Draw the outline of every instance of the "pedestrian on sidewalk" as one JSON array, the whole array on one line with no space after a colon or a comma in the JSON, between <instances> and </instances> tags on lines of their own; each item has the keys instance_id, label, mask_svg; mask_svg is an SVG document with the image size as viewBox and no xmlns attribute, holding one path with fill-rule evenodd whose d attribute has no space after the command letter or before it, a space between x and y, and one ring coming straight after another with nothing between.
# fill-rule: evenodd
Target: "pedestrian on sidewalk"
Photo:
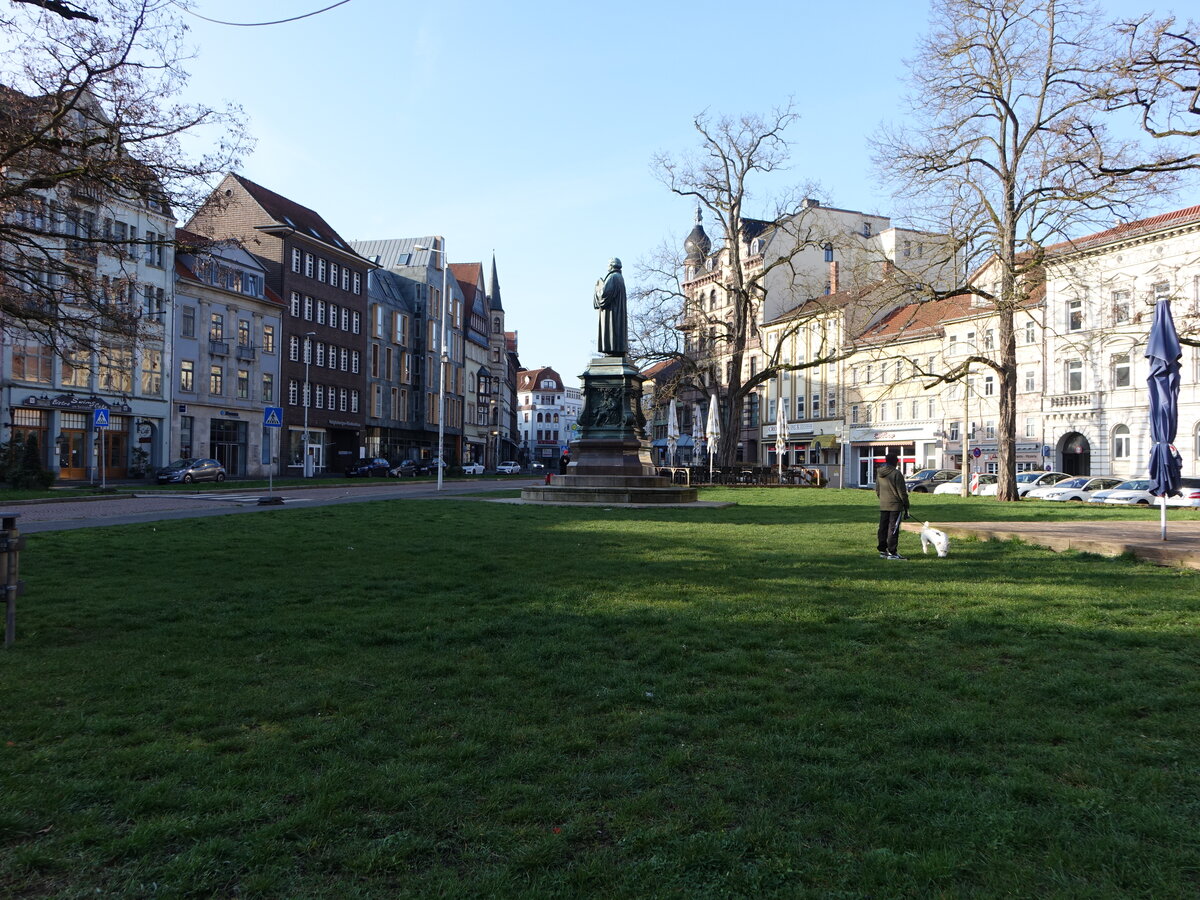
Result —
<instances>
[{"instance_id":1,"label":"pedestrian on sidewalk","mask_svg":"<svg viewBox=\"0 0 1200 900\"><path fill-rule=\"evenodd\" d=\"M903 560L907 558L898 554L898 537L902 520L908 515L909 499L904 477L899 468L899 459L896 453L888 453L885 458L885 463L877 469L875 488L878 497L880 513L877 537L877 544L880 557L893 560Z\"/></svg>"}]
</instances>

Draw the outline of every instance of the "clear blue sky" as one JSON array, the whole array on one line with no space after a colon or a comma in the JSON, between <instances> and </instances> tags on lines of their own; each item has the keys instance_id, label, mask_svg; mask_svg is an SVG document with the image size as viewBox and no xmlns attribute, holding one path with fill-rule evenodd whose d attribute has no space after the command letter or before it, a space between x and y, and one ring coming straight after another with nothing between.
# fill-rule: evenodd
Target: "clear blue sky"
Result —
<instances>
[{"instance_id":1,"label":"clear blue sky","mask_svg":"<svg viewBox=\"0 0 1200 900\"><path fill-rule=\"evenodd\" d=\"M907 57L926 28L926 3L868 0L848 5L791 0L751 3L612 0L604 3L353 0L337 9L299 22L264 28L218 27L185 15L199 56L191 64L190 96L240 102L258 146L243 164L242 174L321 213L344 237L352 240L444 234L452 262L497 261L508 327L517 331L524 366L552 365L569 381L584 370L595 346L592 288L614 254L622 258L630 282L636 263L665 241L680 244L693 223L693 205L670 194L650 173L655 151L683 152L695 146L693 115L763 113L793 97L801 118L791 131L792 169L783 176L789 183L818 182L834 205L889 215L891 200L871 173L867 139L880 123L900 116ZM194 12L240 22L285 18L325 6L334 0L193 0ZM1126 13L1142 5L1112 0L1109 7Z\"/></svg>"}]
</instances>

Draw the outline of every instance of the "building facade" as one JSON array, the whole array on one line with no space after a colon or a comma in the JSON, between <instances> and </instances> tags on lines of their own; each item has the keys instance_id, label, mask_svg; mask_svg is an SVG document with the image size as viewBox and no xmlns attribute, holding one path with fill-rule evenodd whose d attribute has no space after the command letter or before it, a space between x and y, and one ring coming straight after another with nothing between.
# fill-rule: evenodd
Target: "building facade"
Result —
<instances>
[{"instance_id":1,"label":"building facade","mask_svg":"<svg viewBox=\"0 0 1200 900\"><path fill-rule=\"evenodd\" d=\"M283 300L280 404L285 410L279 473L295 475L342 471L362 457L366 443L366 420L364 356L366 352L367 280L372 264L357 254L318 213L241 176L228 174L187 228L209 239L237 239L263 266L268 287Z\"/></svg>"},{"instance_id":2,"label":"building facade","mask_svg":"<svg viewBox=\"0 0 1200 900\"><path fill-rule=\"evenodd\" d=\"M172 415L171 456L175 458L210 457L220 460L230 477L265 477L275 471L280 448L273 429L263 428L263 407L280 405L280 359L283 301L266 286L266 272L260 262L235 241L212 242L180 230L178 237L181 251L176 258L176 285L171 343L176 375L171 386Z\"/></svg>"}]
</instances>

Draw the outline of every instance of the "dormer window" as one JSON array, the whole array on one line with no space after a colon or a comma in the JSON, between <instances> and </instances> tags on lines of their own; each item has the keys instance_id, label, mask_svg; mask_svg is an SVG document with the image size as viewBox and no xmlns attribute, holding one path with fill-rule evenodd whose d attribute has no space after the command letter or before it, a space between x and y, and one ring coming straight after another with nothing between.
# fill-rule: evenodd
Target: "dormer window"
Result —
<instances>
[{"instance_id":1,"label":"dormer window","mask_svg":"<svg viewBox=\"0 0 1200 900\"><path fill-rule=\"evenodd\" d=\"M862 235L865 237L870 237L872 233L871 223L865 220L862 227Z\"/></svg>"}]
</instances>

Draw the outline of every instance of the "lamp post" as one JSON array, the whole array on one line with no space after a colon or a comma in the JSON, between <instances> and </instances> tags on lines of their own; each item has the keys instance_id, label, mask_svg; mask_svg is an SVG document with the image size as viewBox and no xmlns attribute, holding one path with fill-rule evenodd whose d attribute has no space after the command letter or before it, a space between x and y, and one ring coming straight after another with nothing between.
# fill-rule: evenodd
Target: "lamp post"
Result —
<instances>
[{"instance_id":1,"label":"lamp post","mask_svg":"<svg viewBox=\"0 0 1200 900\"><path fill-rule=\"evenodd\" d=\"M302 460L302 477L307 478L311 477L312 469L309 463L310 456L309 437L309 408L311 401L309 376L311 357L311 337L317 333L311 331L304 334L304 345L303 349L305 372L303 395L303 437Z\"/></svg>"},{"instance_id":2,"label":"lamp post","mask_svg":"<svg viewBox=\"0 0 1200 900\"><path fill-rule=\"evenodd\" d=\"M441 254L442 265L441 328L439 363L438 400L438 454L436 462L437 468L437 490L441 491L443 487L445 420L446 399L445 394L445 376L448 359L447 338L447 322L446 313L448 305L448 265L445 248L445 242L443 238L441 248L416 244L415 250Z\"/></svg>"}]
</instances>

